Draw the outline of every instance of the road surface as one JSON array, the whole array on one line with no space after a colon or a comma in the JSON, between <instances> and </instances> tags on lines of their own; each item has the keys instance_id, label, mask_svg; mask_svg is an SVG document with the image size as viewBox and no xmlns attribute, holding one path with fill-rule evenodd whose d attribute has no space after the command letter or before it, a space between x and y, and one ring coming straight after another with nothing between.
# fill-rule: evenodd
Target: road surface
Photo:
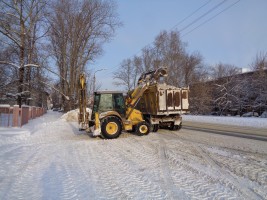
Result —
<instances>
[{"instance_id":1,"label":"road surface","mask_svg":"<svg viewBox=\"0 0 267 200\"><path fill-rule=\"evenodd\" d=\"M184 129L193 130L197 130L203 132L207 132L217 134L233 136L238 137L246 138L264 141L267 141L267 129L263 128L258 128L241 126L227 125L219 124L207 123L199 122L183 121L183 127Z\"/></svg>"},{"instance_id":2,"label":"road surface","mask_svg":"<svg viewBox=\"0 0 267 200\"><path fill-rule=\"evenodd\" d=\"M91 138L84 132L79 132L77 123L58 119L60 115L54 112L49 112L44 116L32 121L21 129L0 129L0 199L267 199L267 142L215 134L185 129L173 132L161 129L158 133L152 133L147 136L141 137L125 133L115 140L103 140L99 138Z\"/></svg>"}]
</instances>

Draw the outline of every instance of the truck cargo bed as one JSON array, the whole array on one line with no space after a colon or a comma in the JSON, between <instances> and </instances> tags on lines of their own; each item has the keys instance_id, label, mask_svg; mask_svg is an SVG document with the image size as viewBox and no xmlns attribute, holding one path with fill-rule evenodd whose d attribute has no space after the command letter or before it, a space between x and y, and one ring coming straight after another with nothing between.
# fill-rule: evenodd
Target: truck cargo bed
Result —
<instances>
[{"instance_id":1,"label":"truck cargo bed","mask_svg":"<svg viewBox=\"0 0 267 200\"><path fill-rule=\"evenodd\" d=\"M164 115L163 116L167 115L178 114L187 113L189 108L188 95L189 89L187 88L179 88L172 86L164 84L155 84L148 87L150 88L147 89L138 103L137 108L138 109L144 114L148 114L156 116Z\"/></svg>"}]
</instances>

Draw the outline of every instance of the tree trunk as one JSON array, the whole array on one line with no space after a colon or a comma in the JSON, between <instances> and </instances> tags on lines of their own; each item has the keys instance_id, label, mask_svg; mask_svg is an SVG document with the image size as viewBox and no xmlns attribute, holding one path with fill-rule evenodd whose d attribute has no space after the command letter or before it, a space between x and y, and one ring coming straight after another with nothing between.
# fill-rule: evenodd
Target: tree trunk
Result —
<instances>
[{"instance_id":1,"label":"tree trunk","mask_svg":"<svg viewBox=\"0 0 267 200\"><path fill-rule=\"evenodd\" d=\"M20 47L20 61L19 78L18 93L19 93L17 102L19 106L20 108L22 104L22 93L23 89L24 73L24 59L25 41L25 23L24 25L22 10L23 12L23 6L21 2L20 13L20 40L21 38Z\"/></svg>"}]
</instances>

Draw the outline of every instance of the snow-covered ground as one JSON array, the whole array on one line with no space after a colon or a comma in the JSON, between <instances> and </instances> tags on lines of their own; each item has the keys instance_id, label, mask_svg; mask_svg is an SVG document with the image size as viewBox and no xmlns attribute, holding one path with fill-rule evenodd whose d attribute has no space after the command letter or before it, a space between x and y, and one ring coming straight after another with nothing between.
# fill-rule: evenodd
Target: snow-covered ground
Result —
<instances>
[{"instance_id":1,"label":"snow-covered ground","mask_svg":"<svg viewBox=\"0 0 267 200\"><path fill-rule=\"evenodd\" d=\"M267 118L251 117L240 117L222 116L209 116L191 115L183 115L183 120L187 121L198 122L208 123L223 124L228 125L243 126L259 128L267 128Z\"/></svg>"},{"instance_id":2,"label":"snow-covered ground","mask_svg":"<svg viewBox=\"0 0 267 200\"><path fill-rule=\"evenodd\" d=\"M267 199L267 147L266 142L205 133L184 129L173 132L161 129L158 133L151 133L147 136L141 137L124 132L117 140L103 140L99 138L91 138L84 132L79 132L77 122L69 122L65 114L63 118L61 113L51 111L41 117L33 120L21 128L0 128L0 199Z\"/></svg>"}]
</instances>

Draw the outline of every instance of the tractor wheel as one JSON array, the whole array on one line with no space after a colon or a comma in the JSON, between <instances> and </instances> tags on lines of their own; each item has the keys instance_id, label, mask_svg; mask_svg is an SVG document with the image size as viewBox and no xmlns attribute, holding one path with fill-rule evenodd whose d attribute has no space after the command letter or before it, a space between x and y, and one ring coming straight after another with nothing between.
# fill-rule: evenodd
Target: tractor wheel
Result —
<instances>
[{"instance_id":1,"label":"tractor wheel","mask_svg":"<svg viewBox=\"0 0 267 200\"><path fill-rule=\"evenodd\" d=\"M122 125L120 120L116 117L111 116L109 117L104 118L101 124L101 134L104 138L109 139L113 139L119 137L122 131Z\"/></svg>"},{"instance_id":2,"label":"tractor wheel","mask_svg":"<svg viewBox=\"0 0 267 200\"><path fill-rule=\"evenodd\" d=\"M144 121L142 122L141 122L137 124L135 129L135 133L140 136L147 135L148 135L150 131L150 127L148 123Z\"/></svg>"}]
</instances>

